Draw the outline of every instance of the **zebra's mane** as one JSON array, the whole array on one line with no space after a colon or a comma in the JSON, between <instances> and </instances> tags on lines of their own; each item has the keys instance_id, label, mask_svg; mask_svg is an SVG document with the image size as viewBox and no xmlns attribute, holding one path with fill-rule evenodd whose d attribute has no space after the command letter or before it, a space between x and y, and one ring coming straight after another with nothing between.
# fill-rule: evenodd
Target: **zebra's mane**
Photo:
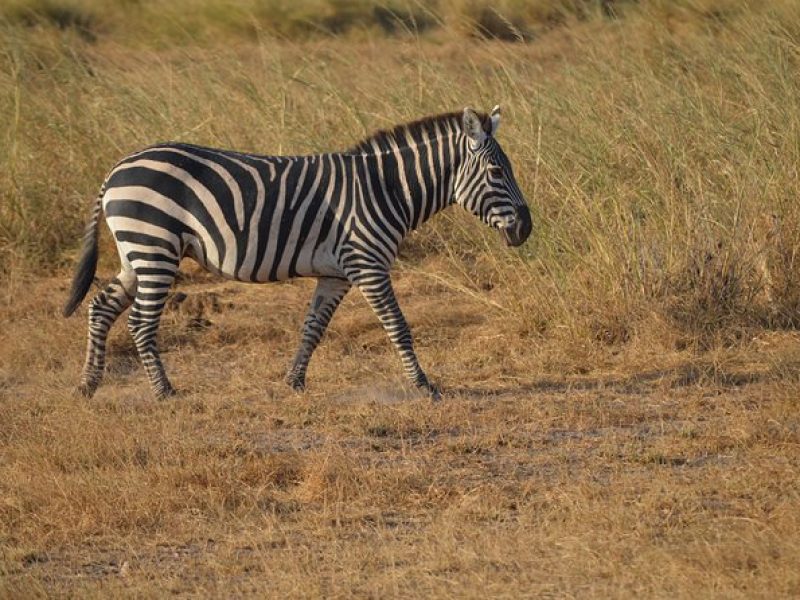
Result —
<instances>
[{"instance_id":1,"label":"zebra's mane","mask_svg":"<svg viewBox=\"0 0 800 600\"><path fill-rule=\"evenodd\" d=\"M347 150L347 153L372 153L378 151L383 152L390 151L395 147L403 148L413 146L420 143L424 140L433 138L437 136L436 125L439 125L439 136L444 131L450 130L460 131L462 127L462 112L459 111L430 116L383 130L379 130L365 138ZM489 123L489 116L485 113L479 112L478 115L484 124Z\"/></svg>"}]
</instances>

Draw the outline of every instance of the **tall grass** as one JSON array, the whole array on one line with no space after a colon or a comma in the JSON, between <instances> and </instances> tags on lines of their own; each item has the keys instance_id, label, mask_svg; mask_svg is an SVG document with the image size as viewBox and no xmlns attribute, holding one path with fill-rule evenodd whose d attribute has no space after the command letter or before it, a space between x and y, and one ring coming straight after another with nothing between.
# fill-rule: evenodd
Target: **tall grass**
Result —
<instances>
[{"instance_id":1,"label":"tall grass","mask_svg":"<svg viewBox=\"0 0 800 600\"><path fill-rule=\"evenodd\" d=\"M164 45L207 43L219 39L254 38L263 33L295 39L342 35L397 34L445 30L475 37L524 40L571 21L619 15L632 0L448 0L421 1L417 0L173 0L168 3L152 0L8 0L0 9L0 16L15 25L31 28L52 27L63 30L71 29L91 40L110 35L124 39L129 43Z\"/></svg>"},{"instance_id":2,"label":"tall grass","mask_svg":"<svg viewBox=\"0 0 800 600\"><path fill-rule=\"evenodd\" d=\"M55 271L70 265L88 205L108 168L123 154L165 138L271 153L305 153L346 147L375 128L471 104L485 109L501 102L505 117L500 136L535 213L535 234L522 251L506 251L492 233L454 209L411 238L400 264L486 300L488 306L506 312L524 335L549 335L615 345L649 335L682 346L734 342L756 326L791 326L797 322L797 167L800 151L800 88L797 63L800 38L800 8L790 1L762 4L718 0L639 3L498 3L497 10L527 44L465 38L458 23L477 23L485 4L441 1L434 11L408 1L394 11L405 34L389 38L369 33L373 21L339 28L300 21L327 34L296 41L292 15L282 16L285 31L268 26L254 3L204 3L182 21L178 3L159 17L151 3L108 4L97 1L64 4L83 16L49 23L46 10L6 9L0 44L0 113L6 126L0 141L0 268L6 273ZM309 4L276 2L259 5L273 16L309 8ZM364 15L378 5L330 1L326 6ZM119 18L136 14L127 31L117 30ZM166 43L177 29L185 32L178 46ZM109 265L115 254L109 245L104 254ZM472 16L453 24L452 14Z\"/></svg>"}]
</instances>

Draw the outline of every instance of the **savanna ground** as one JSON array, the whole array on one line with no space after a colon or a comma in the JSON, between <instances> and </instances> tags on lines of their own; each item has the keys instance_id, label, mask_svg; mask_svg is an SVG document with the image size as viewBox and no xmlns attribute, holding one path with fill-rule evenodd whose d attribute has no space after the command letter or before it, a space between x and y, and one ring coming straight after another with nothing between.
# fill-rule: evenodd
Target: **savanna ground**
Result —
<instances>
[{"instance_id":1,"label":"savanna ground","mask_svg":"<svg viewBox=\"0 0 800 600\"><path fill-rule=\"evenodd\" d=\"M800 7L791 1L562 2L401 2L281 1L135 2L17 0L0 6L0 294L0 597L136 596L411 597L787 597L800 595L800 331L800 272L797 267L800 142ZM159 335L167 367L181 396L154 402L123 324L112 331L107 379L92 401L72 395L84 357L85 309L69 321L59 318L89 201L115 159L157 140L176 139L267 153L301 153L345 147L375 128L470 104L486 110L499 101L505 109L500 135L534 213L535 233L522 250L506 250L491 232L453 208L410 238L396 268L398 297L413 328L422 363L446 395L435 405L405 387L398 361L376 320L356 293L346 298L309 368L309 392L296 396L280 381L294 351L313 282L250 286L217 280L187 266ZM99 278L115 273L115 251L105 235Z\"/></svg>"}]
</instances>

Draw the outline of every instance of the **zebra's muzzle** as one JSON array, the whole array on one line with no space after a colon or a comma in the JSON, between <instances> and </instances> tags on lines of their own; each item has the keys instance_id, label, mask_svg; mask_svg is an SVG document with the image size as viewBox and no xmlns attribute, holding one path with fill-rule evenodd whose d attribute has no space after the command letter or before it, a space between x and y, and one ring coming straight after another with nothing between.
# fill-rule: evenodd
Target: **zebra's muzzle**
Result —
<instances>
[{"instance_id":1,"label":"zebra's muzzle","mask_svg":"<svg viewBox=\"0 0 800 600\"><path fill-rule=\"evenodd\" d=\"M523 206L517 210L516 220L512 226L502 229L507 245L511 247L516 247L522 245L528 238L532 230L532 224L530 212L527 206Z\"/></svg>"}]
</instances>

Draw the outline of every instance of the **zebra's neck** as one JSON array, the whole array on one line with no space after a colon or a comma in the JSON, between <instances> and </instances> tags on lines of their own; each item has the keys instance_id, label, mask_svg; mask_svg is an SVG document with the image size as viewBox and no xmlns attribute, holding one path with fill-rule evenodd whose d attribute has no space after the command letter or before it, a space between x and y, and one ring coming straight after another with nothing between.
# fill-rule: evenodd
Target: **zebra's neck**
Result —
<instances>
[{"instance_id":1,"label":"zebra's neck","mask_svg":"<svg viewBox=\"0 0 800 600\"><path fill-rule=\"evenodd\" d=\"M364 176L369 180L362 183L362 190L380 206L394 213L395 218L402 221L406 232L415 229L441 210L452 204L456 175L467 150L466 139L460 127L460 121L453 113L402 126L388 132L381 132L363 141L350 152L360 155L368 168Z\"/></svg>"}]
</instances>

